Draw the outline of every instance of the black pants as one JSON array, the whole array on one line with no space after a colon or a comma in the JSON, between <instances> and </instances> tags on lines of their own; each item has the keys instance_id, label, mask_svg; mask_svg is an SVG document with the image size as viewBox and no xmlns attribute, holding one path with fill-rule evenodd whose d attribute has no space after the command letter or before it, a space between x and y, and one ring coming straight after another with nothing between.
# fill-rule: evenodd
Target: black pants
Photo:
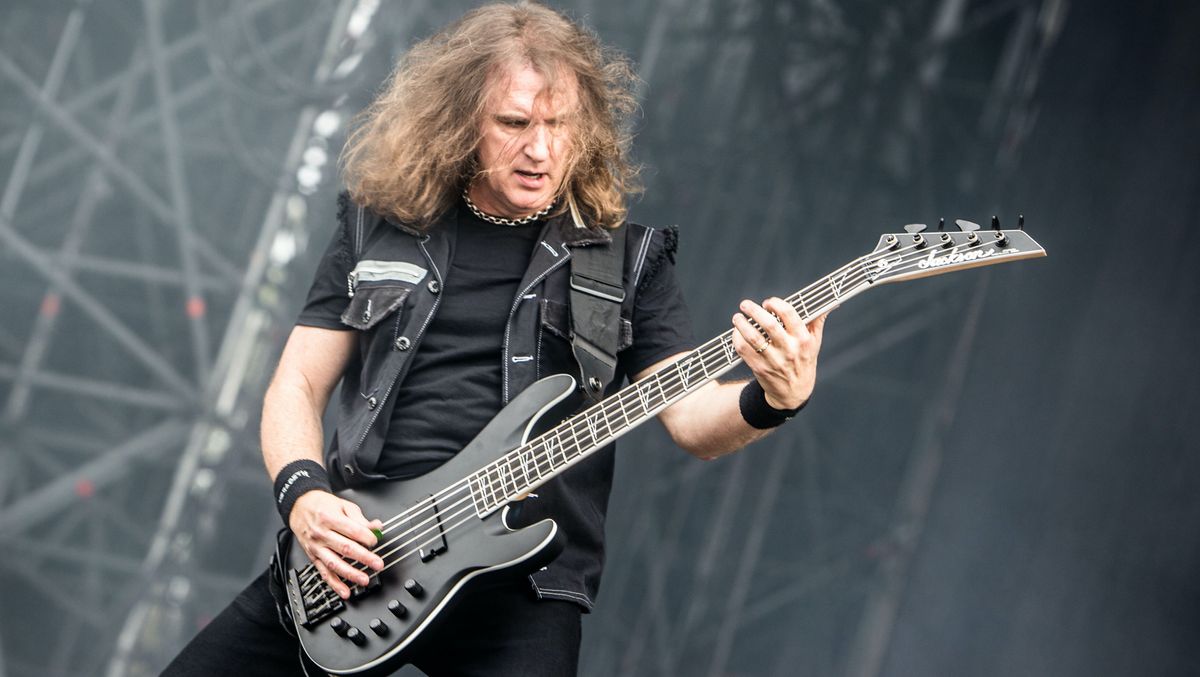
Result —
<instances>
[{"instance_id":1,"label":"black pants","mask_svg":"<svg viewBox=\"0 0 1200 677\"><path fill-rule=\"evenodd\" d=\"M412 664L431 677L483 677L518 676L570 677L576 674L581 636L581 608L570 602L537 599L526 580L520 579L512 583L467 595L465 600L449 609L433 632L423 634L412 656ZM247 587L183 649L162 674L170 677L239 674L262 676L320 675L324 674L302 655L298 642L281 626L265 573Z\"/></svg>"}]
</instances>

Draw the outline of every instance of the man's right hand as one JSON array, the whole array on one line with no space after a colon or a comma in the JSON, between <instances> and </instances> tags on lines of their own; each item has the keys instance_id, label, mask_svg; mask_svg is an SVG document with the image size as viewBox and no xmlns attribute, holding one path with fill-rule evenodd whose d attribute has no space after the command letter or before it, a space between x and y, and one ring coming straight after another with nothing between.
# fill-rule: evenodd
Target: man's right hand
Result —
<instances>
[{"instance_id":1,"label":"man's right hand","mask_svg":"<svg viewBox=\"0 0 1200 677\"><path fill-rule=\"evenodd\" d=\"M349 589L345 581L364 586L369 583L368 572L347 560L352 560L377 571L383 570L383 559L368 549L376 545L377 540L371 529L383 529L380 520L367 520L356 504L321 490L313 490L303 494L295 501L289 517L289 527L322 577L341 598L348 599Z\"/></svg>"}]
</instances>

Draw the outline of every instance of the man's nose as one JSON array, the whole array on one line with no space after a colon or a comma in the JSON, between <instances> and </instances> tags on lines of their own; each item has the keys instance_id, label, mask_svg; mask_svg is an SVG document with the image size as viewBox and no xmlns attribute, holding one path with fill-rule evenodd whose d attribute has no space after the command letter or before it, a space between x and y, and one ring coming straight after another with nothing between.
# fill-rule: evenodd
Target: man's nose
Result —
<instances>
[{"instance_id":1,"label":"man's nose","mask_svg":"<svg viewBox=\"0 0 1200 677\"><path fill-rule=\"evenodd\" d=\"M546 126L542 124L535 124L530 127L524 148L524 152L529 159L540 162L549 159L550 155L550 137Z\"/></svg>"}]
</instances>

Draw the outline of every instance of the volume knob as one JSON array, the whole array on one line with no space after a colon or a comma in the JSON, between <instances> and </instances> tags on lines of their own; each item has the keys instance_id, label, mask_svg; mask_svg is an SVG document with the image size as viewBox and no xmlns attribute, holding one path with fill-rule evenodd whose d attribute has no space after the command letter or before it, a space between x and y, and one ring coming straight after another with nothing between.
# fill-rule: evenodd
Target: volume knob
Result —
<instances>
[{"instance_id":1,"label":"volume knob","mask_svg":"<svg viewBox=\"0 0 1200 677\"><path fill-rule=\"evenodd\" d=\"M389 631L387 625L377 618L370 621L369 626L371 630L381 637L388 635Z\"/></svg>"},{"instance_id":2,"label":"volume knob","mask_svg":"<svg viewBox=\"0 0 1200 677\"><path fill-rule=\"evenodd\" d=\"M415 598L420 598L424 592L423 587L414 579L407 579L404 583L404 589Z\"/></svg>"},{"instance_id":3,"label":"volume knob","mask_svg":"<svg viewBox=\"0 0 1200 677\"><path fill-rule=\"evenodd\" d=\"M398 618L404 619L408 613L405 606L397 600L393 599L388 603L387 607L390 612Z\"/></svg>"},{"instance_id":4,"label":"volume knob","mask_svg":"<svg viewBox=\"0 0 1200 677\"><path fill-rule=\"evenodd\" d=\"M366 643L366 636L360 631L357 628L351 627L346 633L345 637L351 641L356 645L361 646Z\"/></svg>"}]
</instances>

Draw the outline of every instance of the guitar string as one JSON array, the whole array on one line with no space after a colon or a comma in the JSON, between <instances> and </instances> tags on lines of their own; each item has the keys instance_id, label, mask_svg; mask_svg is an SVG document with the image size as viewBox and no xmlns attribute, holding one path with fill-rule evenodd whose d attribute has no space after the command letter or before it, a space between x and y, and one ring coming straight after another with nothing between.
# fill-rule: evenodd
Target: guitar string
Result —
<instances>
[{"instance_id":1,"label":"guitar string","mask_svg":"<svg viewBox=\"0 0 1200 677\"><path fill-rule=\"evenodd\" d=\"M899 249L891 249L880 253L872 259L872 254L853 261L788 297L787 302L795 308L797 302L801 303L802 320L806 321L843 296L838 290L846 287L848 281L852 290L871 275L863 272L864 265L891 257L903 257L905 251L918 249L915 245ZM607 439L613 437L612 426L609 420L614 412L607 410L614 408L619 409L628 426L629 422L626 398L632 394L634 403L641 402L642 408L646 413L648 401L637 388L629 387L607 402L581 412L567 421L567 428L572 434L578 451L568 458L561 441L561 434L556 433L560 454L564 460L563 467L582 455L584 450L601 446ZM516 473L519 469L529 484L530 474L525 460L531 461L539 482L544 478L541 471L542 461L546 461L552 474L556 469L550 438L543 435L507 454L501 459L486 466L481 471L491 489L493 471L500 481L500 489L506 491L505 474L509 476L514 488L513 494L505 494L503 501L497 502L485 512L493 510L533 487L522 490L517 484ZM718 372L732 368L740 359L728 360L732 343L731 329L694 351L692 355L676 363L689 362L689 372L682 372L678 368L665 379L659 379L659 395L666 402L686 394L690 389L683 374L690 373L698 359L705 375L704 384L711 380L707 364L710 358L724 355L726 364L714 366ZM468 477L465 483L457 483L435 495L444 495L451 491L467 491L467 496L445 507L452 508L474 497ZM404 532L375 548L376 551L415 531L421 526L437 518L439 514L435 512L424 520L412 525ZM805 292L822 291L825 298L810 299L821 309L816 313L808 313ZM831 281L834 276L855 267L859 267L851 279L844 273L839 287L833 287ZM432 509L432 504L426 505L424 501L413 508L389 520L389 524L417 509L427 511ZM608 435L597 435L598 425L594 424L595 419L603 419L608 431ZM587 433L591 441L590 445L579 445L579 432ZM411 540L381 555L385 558L411 544ZM433 525L414 537L419 538L433 530ZM680 383L684 383L683 394L674 390ZM466 509L450 514L451 518L467 510ZM665 395L666 387L673 391L672 395ZM973 245L957 245L953 249ZM588 423L589 418L593 419L593 424ZM472 477L481 474L478 470ZM368 567L358 568L362 572ZM545 452L539 454L539 448ZM493 488L493 496L497 493ZM644 379L643 384L650 379Z\"/></svg>"},{"instance_id":2,"label":"guitar string","mask_svg":"<svg viewBox=\"0 0 1200 677\"><path fill-rule=\"evenodd\" d=\"M520 469L528 482L530 474L520 458L523 454L532 462L539 481L545 478L541 473L541 462L545 460L551 473L587 453L583 449L589 451L606 443L613 435L611 424L606 422L608 434L597 437L594 426L587 425L587 418L604 412L606 420L613 412L604 411L616 403L628 425L628 413L623 400L629 395L635 395L633 403L641 402L644 411L646 403L637 392L636 384L632 384L607 402L598 404L568 419L565 423L580 450L575 452L556 469L552 448L545 443L551 438L547 435L539 436L481 469L490 484L492 471L496 472L501 482L501 490L507 490L500 461L506 465L509 475L513 480L514 492L504 495L504 500L495 502L485 513L489 513L535 487L519 488L515 481L515 472ZM832 287L828 281L839 273L858 266L853 277L843 276L840 289L846 288L847 283L852 291L872 275L863 272L864 265L888 258L900 258L903 262L890 264L885 270L892 273L903 272L928 253L925 247L911 245L903 248L886 250L878 254L868 255L852 261L785 299L793 307L799 302L810 300L817 304L819 311L810 313L805 312L801 320L806 321L824 310L826 305L832 305L846 296ZM704 384L710 380L706 364L709 358L722 355L728 357L727 342L731 342L731 329L694 350L691 356L683 358L680 362L690 360L693 364L698 358L705 373ZM690 385L686 385L681 393L673 389L686 380L677 368L669 377L659 379L660 396L667 402L676 397L682 397L690 391ZM432 497L442 497L450 492L467 491L467 496L450 504L445 508L453 508L474 498L469 478L439 492ZM438 517L435 513L384 543L376 546L375 552L416 531L418 527ZM382 555L385 558L407 547L415 540L433 531L436 525L422 531L407 542L403 543ZM981 242L937 248L948 254L984 244ZM385 565L385 570L430 543L437 541L439 534L421 544L418 549L405 554ZM431 510L432 505L424 505L424 502L388 520L389 525L416 509ZM578 432L589 433L591 443L585 447L579 447ZM816 299L804 299L805 293L811 291L823 291L825 297ZM447 515L446 519L451 519L471 509L467 507ZM467 518L447 527L442 531L448 531L471 519ZM726 369L736 365L740 357L719 367ZM919 251L921 256L909 257L904 252ZM562 452L561 434L557 433L553 436L560 439L560 455L567 458ZM672 395L666 395L663 391L667 388L672 388ZM804 303L798 310L806 311L808 303ZM475 477L481 474L478 470L469 477ZM538 452L539 441L544 454ZM368 567L363 566L359 571L365 571ZM582 422L584 429L578 430ZM643 384L651 379L643 379ZM565 427L561 424L556 430Z\"/></svg>"},{"instance_id":3,"label":"guitar string","mask_svg":"<svg viewBox=\"0 0 1200 677\"><path fill-rule=\"evenodd\" d=\"M824 310L826 305L832 305L844 296L838 289L845 289L848 282L852 292L862 281L871 277L869 273L863 273L864 265L891 257L903 259L906 251L918 249L915 245L903 248L887 250L876 255L868 255L852 261L830 274L788 297L787 302L795 308L797 302L802 302L802 307L797 309L804 313L802 320L807 321L813 316ZM640 401L645 411L647 402L632 385L618 394L607 403L603 403L571 417L566 423L580 451L575 452L570 459L564 452L560 433L553 437L558 438L560 454L564 459L563 466L584 455L584 451L601 446L610 438L614 437L611 423L607 420L614 412L606 411L616 404L628 426L628 413L625 400L627 396L633 395L634 404ZM548 443L551 439L547 436L540 436L480 470L491 486L493 471L497 474L502 490L508 491L504 481L506 469L515 489L511 494L505 494L503 501L496 502L485 512L490 512L532 488L521 489L516 483L516 470L522 471L528 483L530 474L522 456L531 462L540 482L544 477L541 472L542 461L548 463L551 474L556 470L552 447ZM689 369L694 369L695 363L698 359L705 374L704 384L713 379L708 372L708 362L710 358L724 355L726 364L717 366L717 370L733 368L740 359L728 360L729 351L728 347L732 342L732 329L694 350L692 355L681 360L675 364L686 361L690 362ZM669 402L672 398L685 396L690 389L690 384L685 383L682 394L674 389L686 380L683 373L677 368L668 378L659 379L659 393L665 402ZM445 507L452 508L474 498L469 479L464 483L460 482L439 492L434 496L444 495L451 491L467 491L467 496ZM415 531L421 526L437 518L436 512L395 537L375 548L376 551ZM807 312L805 292L818 291L823 292L824 298L811 299L820 309L815 313ZM588 425L588 418L604 418L608 431L608 435L597 435L598 425ZM841 285L835 289L830 282L834 276L858 266L852 278L842 274ZM432 509L432 505L422 503L389 520L389 524L417 509L424 511ZM578 440L580 431L588 434L592 444L581 446ZM406 542L383 554L385 558L411 544L413 539ZM964 247L976 246L974 243L945 248L948 252ZM434 527L430 527L415 536L418 539L432 531ZM470 508L465 508L447 516L453 518ZM901 270L893 263L889 268L894 272ZM665 395L666 388L673 390L672 395ZM413 553L408 553L392 563L396 562ZM436 534L429 543L439 539ZM471 478L481 474L478 470ZM364 566L358 570L364 571L368 568ZM538 453L539 446L545 453ZM643 379L643 384L650 379ZM603 417L595 415L603 413ZM497 493L493 488L493 496ZM559 430L565 426L558 426Z\"/></svg>"}]
</instances>

